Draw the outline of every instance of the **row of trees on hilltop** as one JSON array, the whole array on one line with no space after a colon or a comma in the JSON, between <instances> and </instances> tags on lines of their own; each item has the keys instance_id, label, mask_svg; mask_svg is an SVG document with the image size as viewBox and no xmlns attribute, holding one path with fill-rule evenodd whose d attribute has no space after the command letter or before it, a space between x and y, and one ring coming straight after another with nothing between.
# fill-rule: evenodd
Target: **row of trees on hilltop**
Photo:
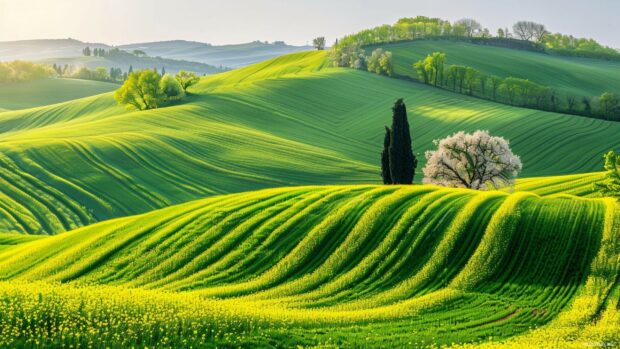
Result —
<instances>
[{"instance_id":1,"label":"row of trees on hilltop","mask_svg":"<svg viewBox=\"0 0 620 349\"><path fill-rule=\"evenodd\" d=\"M82 53L84 56L105 57L110 57L114 58L115 57L129 56L144 57L148 55L142 50L133 50L131 53L117 48L112 48L108 50L101 48L91 48L88 46L82 49Z\"/></svg>"},{"instance_id":2,"label":"row of trees on hilltop","mask_svg":"<svg viewBox=\"0 0 620 349\"><path fill-rule=\"evenodd\" d=\"M335 43L332 49L336 51L351 50L350 47L356 47L420 39L445 39L466 41L474 43L493 45L518 49L550 52L565 55L620 60L620 51L604 46L592 39L577 38L557 33L553 34L549 33L544 25L528 21L519 21L512 26L512 32L507 28L501 28L494 34L473 19L462 19L453 23L437 18L419 16L414 18L402 18L392 25L385 25L365 30L346 36Z\"/></svg>"},{"instance_id":3,"label":"row of trees on hilltop","mask_svg":"<svg viewBox=\"0 0 620 349\"><path fill-rule=\"evenodd\" d=\"M604 93L598 97L592 98L588 97L566 96L547 86L541 85L530 80L513 77L504 78L492 75L487 75L471 67L447 64L446 54L441 52L435 52L412 65L420 82L452 91L511 105L586 116L609 120L620 121L620 98L612 93Z\"/></svg>"},{"instance_id":4,"label":"row of trees on hilltop","mask_svg":"<svg viewBox=\"0 0 620 349\"><path fill-rule=\"evenodd\" d=\"M143 70L130 73L124 83L115 93L115 98L119 104L138 110L154 109L162 106L168 103L182 99L186 94L189 87L195 84L199 81L199 77L194 73L182 71L175 75L174 77L168 74L161 75L155 70Z\"/></svg>"},{"instance_id":5,"label":"row of trees on hilltop","mask_svg":"<svg viewBox=\"0 0 620 349\"><path fill-rule=\"evenodd\" d=\"M335 67L347 67L360 70L364 70L381 75L392 76L394 72L393 57L392 53L389 51L385 51L381 48L378 48L372 51L370 55L367 55L365 50L360 46L357 45L344 48L343 50L332 50L330 59Z\"/></svg>"},{"instance_id":6,"label":"row of trees on hilltop","mask_svg":"<svg viewBox=\"0 0 620 349\"><path fill-rule=\"evenodd\" d=\"M91 49L91 48L87 46L82 51L83 55L86 56L104 57L108 55L108 53L105 49L101 48L95 48Z\"/></svg>"}]
</instances>

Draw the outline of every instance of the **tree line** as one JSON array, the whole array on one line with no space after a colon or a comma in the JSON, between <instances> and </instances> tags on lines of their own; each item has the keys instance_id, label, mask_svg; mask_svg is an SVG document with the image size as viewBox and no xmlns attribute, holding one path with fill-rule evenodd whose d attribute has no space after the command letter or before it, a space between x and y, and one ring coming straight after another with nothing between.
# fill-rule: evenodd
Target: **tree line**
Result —
<instances>
[{"instance_id":1,"label":"tree line","mask_svg":"<svg viewBox=\"0 0 620 349\"><path fill-rule=\"evenodd\" d=\"M420 82L440 88L456 92L515 106L579 115L609 120L620 121L620 98L614 94L607 92L598 97L588 97L564 96L548 86L541 85L529 80L513 77L504 78L493 75L487 75L471 67L447 64L446 54L441 52L435 52L412 65Z\"/></svg>"},{"instance_id":2,"label":"tree line","mask_svg":"<svg viewBox=\"0 0 620 349\"><path fill-rule=\"evenodd\" d=\"M31 81L50 77L54 75L54 71L50 66L42 64L38 64L25 61L14 61L10 62L0 62L0 83L11 83Z\"/></svg>"},{"instance_id":3,"label":"tree line","mask_svg":"<svg viewBox=\"0 0 620 349\"><path fill-rule=\"evenodd\" d=\"M494 45L519 49L542 51L564 55L577 56L615 60L620 60L620 52L612 48L604 46L592 39L577 38L557 33L553 34L549 33L544 25L529 21L519 21L512 26L512 32L507 28L499 28L495 35L475 20L466 18L453 23L437 18L419 16L414 18L401 18L393 25L386 25L364 30L347 36L337 41L332 48L337 51L348 50L349 47L364 46L420 39L445 39L465 41L480 44Z\"/></svg>"},{"instance_id":4,"label":"tree line","mask_svg":"<svg viewBox=\"0 0 620 349\"><path fill-rule=\"evenodd\" d=\"M385 51L381 48L378 48L372 51L370 55L367 55L365 50L361 46L355 45L339 50L332 50L330 58L334 66L339 67L347 67L360 70L364 70L381 75L392 76L394 72L393 59L392 53L389 51Z\"/></svg>"},{"instance_id":5,"label":"tree line","mask_svg":"<svg viewBox=\"0 0 620 349\"><path fill-rule=\"evenodd\" d=\"M131 53L117 48L112 48L108 50L101 48L91 48L87 46L83 48L82 53L84 56L103 57L124 57L129 56L144 57L148 55L142 50L133 50Z\"/></svg>"}]
</instances>

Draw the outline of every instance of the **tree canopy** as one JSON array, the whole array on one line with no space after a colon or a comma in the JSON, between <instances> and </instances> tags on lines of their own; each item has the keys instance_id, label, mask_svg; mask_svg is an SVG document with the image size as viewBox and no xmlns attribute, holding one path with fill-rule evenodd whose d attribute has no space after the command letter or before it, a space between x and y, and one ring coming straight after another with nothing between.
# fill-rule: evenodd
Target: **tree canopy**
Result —
<instances>
[{"instance_id":1,"label":"tree canopy","mask_svg":"<svg viewBox=\"0 0 620 349\"><path fill-rule=\"evenodd\" d=\"M412 148L409 123L408 122L406 107L403 99L398 99L395 103L392 109L393 112L391 128L386 127L386 133L384 139L384 148L381 159L382 167L382 176L385 184L411 184L414 178L417 165L417 160L413 153Z\"/></svg>"},{"instance_id":2,"label":"tree canopy","mask_svg":"<svg viewBox=\"0 0 620 349\"><path fill-rule=\"evenodd\" d=\"M199 82L200 78L198 77L196 73L184 71L179 71L175 76L175 78L179 83L183 90L183 91L187 92L187 90L190 86L194 85Z\"/></svg>"},{"instance_id":3,"label":"tree canopy","mask_svg":"<svg viewBox=\"0 0 620 349\"><path fill-rule=\"evenodd\" d=\"M318 37L314 39L313 40L313 46L318 50L324 50L326 46L326 42L325 37Z\"/></svg>"},{"instance_id":4,"label":"tree canopy","mask_svg":"<svg viewBox=\"0 0 620 349\"><path fill-rule=\"evenodd\" d=\"M115 98L119 104L128 106L138 110L142 110L158 108L167 102L181 99L184 95L183 90L179 82L168 75L162 76L157 72L153 70L143 70L130 73L124 83L115 93Z\"/></svg>"},{"instance_id":5,"label":"tree canopy","mask_svg":"<svg viewBox=\"0 0 620 349\"><path fill-rule=\"evenodd\" d=\"M503 138L490 136L487 131L476 131L472 135L461 131L442 140L436 140L437 150L426 152L427 163L424 169L424 183L452 187L460 187L480 190L497 188L514 184L514 179L522 168L522 164L520 158L512 153L508 141Z\"/></svg>"}]
</instances>

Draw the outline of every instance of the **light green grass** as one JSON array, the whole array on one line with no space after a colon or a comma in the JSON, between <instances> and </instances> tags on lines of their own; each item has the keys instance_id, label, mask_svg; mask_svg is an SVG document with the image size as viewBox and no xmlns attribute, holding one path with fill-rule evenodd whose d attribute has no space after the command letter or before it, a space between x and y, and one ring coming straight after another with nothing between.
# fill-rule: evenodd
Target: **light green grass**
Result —
<instances>
[{"instance_id":1,"label":"light green grass","mask_svg":"<svg viewBox=\"0 0 620 349\"><path fill-rule=\"evenodd\" d=\"M597 96L605 92L620 94L620 62L614 62L602 60L566 57L557 56L541 53L465 43L463 42L418 40L414 41L383 45L381 47L393 53L396 74L418 78L411 65L433 52L446 52L448 64L458 64L472 67L488 75L496 75L502 77L507 77L511 76L530 80L542 85L549 86L564 93L580 97L588 97Z\"/></svg>"},{"instance_id":2,"label":"light green grass","mask_svg":"<svg viewBox=\"0 0 620 349\"><path fill-rule=\"evenodd\" d=\"M25 109L63 102L112 91L118 88L119 85L111 83L104 82L73 79L44 79L35 81L6 84L0 84L0 112L7 110Z\"/></svg>"},{"instance_id":3,"label":"light green grass","mask_svg":"<svg viewBox=\"0 0 620 349\"><path fill-rule=\"evenodd\" d=\"M97 221L139 213L210 195L289 185L367 183L379 183L379 162L384 126L390 123L392 105L396 98L404 97L408 107L415 153L420 159L417 180L421 180L425 151L433 147L432 141L460 130L484 129L510 140L514 152L520 155L524 164L523 177L581 173L599 170L602 165L602 153L620 147L620 123L514 108L437 90L426 86L347 69L325 68L325 52L307 52L285 56L245 68L203 79L181 105L134 113L116 105L110 93L48 107L1 113L0 121L0 231L54 234Z\"/></svg>"},{"instance_id":4,"label":"light green grass","mask_svg":"<svg viewBox=\"0 0 620 349\"><path fill-rule=\"evenodd\" d=\"M9 306L0 309L0 345L13 346L26 343L85 343L96 338L98 345L150 347L207 346L257 347L331 344L342 347L422 347L458 343L495 341L529 336L529 330L566 317L577 302L589 301L581 309L582 323L593 325L599 311L607 309L618 273L619 216L615 202L563 196L543 198L529 193L480 192L424 186L330 186L273 189L208 198L138 216L108 221L63 234L23 243L0 251L0 301Z\"/></svg>"}]
</instances>

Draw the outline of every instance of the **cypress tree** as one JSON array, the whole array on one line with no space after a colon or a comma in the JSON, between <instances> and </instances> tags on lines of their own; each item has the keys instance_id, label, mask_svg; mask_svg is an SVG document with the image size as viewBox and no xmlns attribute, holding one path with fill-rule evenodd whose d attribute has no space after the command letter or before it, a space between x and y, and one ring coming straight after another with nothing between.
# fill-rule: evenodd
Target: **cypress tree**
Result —
<instances>
[{"instance_id":1,"label":"cypress tree","mask_svg":"<svg viewBox=\"0 0 620 349\"><path fill-rule=\"evenodd\" d=\"M402 99L398 99L394 105L393 110L393 116L390 139L389 154L390 175L391 179L394 184L412 184L415 173L415 169L417 165L417 160L413 154L411 146L411 141L410 130L407 116L406 107Z\"/></svg>"},{"instance_id":2,"label":"cypress tree","mask_svg":"<svg viewBox=\"0 0 620 349\"><path fill-rule=\"evenodd\" d=\"M133 68L131 64L128 71L129 74L133 72Z\"/></svg>"},{"instance_id":3,"label":"cypress tree","mask_svg":"<svg viewBox=\"0 0 620 349\"><path fill-rule=\"evenodd\" d=\"M383 180L383 184L392 184L391 174L390 173L389 152L389 148L391 140L391 131L386 125L385 130L384 143L384 147L381 156L381 168L382 172L381 173Z\"/></svg>"}]
</instances>

